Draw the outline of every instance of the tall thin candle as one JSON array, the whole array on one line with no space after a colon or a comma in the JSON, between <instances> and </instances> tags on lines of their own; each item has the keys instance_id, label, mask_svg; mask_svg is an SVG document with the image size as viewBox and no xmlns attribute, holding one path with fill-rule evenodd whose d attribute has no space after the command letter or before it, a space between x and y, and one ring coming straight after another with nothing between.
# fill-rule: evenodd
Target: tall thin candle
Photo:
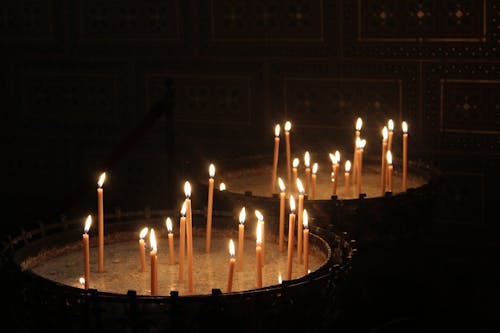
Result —
<instances>
[{"instance_id":1,"label":"tall thin candle","mask_svg":"<svg viewBox=\"0 0 500 333\"><path fill-rule=\"evenodd\" d=\"M309 265L309 237L308 218L308 214L306 209L304 209L303 212L303 228L304 248L304 273L306 274L308 273Z\"/></svg>"},{"instance_id":2,"label":"tall thin candle","mask_svg":"<svg viewBox=\"0 0 500 333\"><path fill-rule=\"evenodd\" d=\"M389 119L388 122L387 126L388 128L388 139L387 150L391 150L392 152L392 145L394 129L394 123L392 119Z\"/></svg>"},{"instance_id":3,"label":"tall thin candle","mask_svg":"<svg viewBox=\"0 0 500 333\"><path fill-rule=\"evenodd\" d=\"M167 235L168 239L169 255L169 265L173 265L175 263L174 254L174 247L173 228L172 222L169 216L166 220Z\"/></svg>"},{"instance_id":4,"label":"tall thin candle","mask_svg":"<svg viewBox=\"0 0 500 333\"><path fill-rule=\"evenodd\" d=\"M262 256L261 260L261 264L264 265L265 265L265 243L266 245L265 236L265 225L264 218L260 211L259 210L255 210L256 217L258 218L258 224L262 225L261 226L261 236L262 234L261 240L261 244L262 252L261 256Z\"/></svg>"},{"instance_id":5,"label":"tall thin candle","mask_svg":"<svg viewBox=\"0 0 500 333\"><path fill-rule=\"evenodd\" d=\"M347 160L345 163L345 175L344 173L345 178L344 182L345 190L345 195L346 197L350 197L351 196L350 185L350 176L351 164L350 160Z\"/></svg>"},{"instance_id":6,"label":"tall thin candle","mask_svg":"<svg viewBox=\"0 0 500 333\"><path fill-rule=\"evenodd\" d=\"M186 216L187 206L186 199L183 203L181 210L179 237L179 283L182 283L184 280L184 268L186 241Z\"/></svg>"},{"instance_id":7,"label":"tall thin candle","mask_svg":"<svg viewBox=\"0 0 500 333\"><path fill-rule=\"evenodd\" d=\"M193 293L193 248L192 225L192 219L191 196L191 185L187 180L184 185L184 190L186 198L185 200L186 204L186 226L187 246L188 268L188 287L189 293Z\"/></svg>"},{"instance_id":8,"label":"tall thin candle","mask_svg":"<svg viewBox=\"0 0 500 333\"><path fill-rule=\"evenodd\" d=\"M243 207L240 212L239 217L239 228L238 249L238 264L237 268L238 272L243 270L244 252L244 232L245 228L244 224L246 217L246 212L245 207Z\"/></svg>"},{"instance_id":9,"label":"tall thin candle","mask_svg":"<svg viewBox=\"0 0 500 333\"><path fill-rule=\"evenodd\" d=\"M313 200L316 199L316 195L317 179L318 163L314 163L312 169L312 176L311 174L312 180L312 190L311 197Z\"/></svg>"},{"instance_id":10,"label":"tall thin candle","mask_svg":"<svg viewBox=\"0 0 500 333\"><path fill-rule=\"evenodd\" d=\"M298 200L298 208L297 215L298 213L297 234L297 260L298 264L302 264L302 254L303 246L302 241L303 235L302 231L303 227L302 224L302 220L304 205L304 189L302 183L299 178L298 180L297 178L297 186L299 191Z\"/></svg>"},{"instance_id":11,"label":"tall thin candle","mask_svg":"<svg viewBox=\"0 0 500 333\"><path fill-rule=\"evenodd\" d=\"M103 185L106 178L106 174L104 171L100 176L98 182L97 194L98 198L98 272L104 272L104 214L103 209L104 211L103 204Z\"/></svg>"},{"instance_id":12,"label":"tall thin candle","mask_svg":"<svg viewBox=\"0 0 500 333\"><path fill-rule=\"evenodd\" d=\"M207 211L206 232L206 252L208 253L210 252L211 244L212 218L213 202L214 182L215 168L214 164L210 164L209 169L208 193Z\"/></svg>"},{"instance_id":13,"label":"tall thin candle","mask_svg":"<svg viewBox=\"0 0 500 333\"><path fill-rule=\"evenodd\" d=\"M393 162L392 153L389 149L387 152L386 159L387 157L387 173L388 181L387 190L388 192L392 192L393 190L392 173L393 175Z\"/></svg>"},{"instance_id":14,"label":"tall thin candle","mask_svg":"<svg viewBox=\"0 0 500 333\"><path fill-rule=\"evenodd\" d=\"M305 194L310 195L311 193L311 177L310 158L310 154L307 150L304 155L305 175Z\"/></svg>"},{"instance_id":15,"label":"tall thin candle","mask_svg":"<svg viewBox=\"0 0 500 333\"><path fill-rule=\"evenodd\" d=\"M362 167L363 163L362 162L363 158L363 154L364 148L366 144L366 140L364 139L361 140L361 139L357 141L359 145L358 148L359 152L358 161L358 181L357 185L358 191L358 197L362 192Z\"/></svg>"},{"instance_id":16,"label":"tall thin candle","mask_svg":"<svg viewBox=\"0 0 500 333\"><path fill-rule=\"evenodd\" d=\"M298 167L300 163L300 162L299 158L294 158L293 163L293 185L296 190L296 184L295 186L298 176ZM291 185L290 187L289 185L290 190L292 189Z\"/></svg>"},{"instance_id":17,"label":"tall thin candle","mask_svg":"<svg viewBox=\"0 0 500 333\"><path fill-rule=\"evenodd\" d=\"M339 170L340 166L340 153L337 149L337 151L335 151L335 155L336 163L334 163L333 168L334 174L337 175L339 180L340 180L340 174Z\"/></svg>"},{"instance_id":18,"label":"tall thin candle","mask_svg":"<svg viewBox=\"0 0 500 333\"><path fill-rule=\"evenodd\" d=\"M257 223L256 242L256 274L257 288L262 288L262 265L263 267L262 260L262 227L261 223Z\"/></svg>"},{"instance_id":19,"label":"tall thin candle","mask_svg":"<svg viewBox=\"0 0 500 333\"><path fill-rule=\"evenodd\" d=\"M92 219L91 215L88 215L84 226L84 231L82 239L83 240L84 256L84 288L87 289L89 288L90 280L90 265L89 260L90 262L89 245L89 237L88 232L92 223Z\"/></svg>"},{"instance_id":20,"label":"tall thin candle","mask_svg":"<svg viewBox=\"0 0 500 333\"><path fill-rule=\"evenodd\" d=\"M148 232L148 228L146 227L142 229L139 235L139 249L141 268L141 272L145 272L146 270L146 262L145 243L144 238L147 234Z\"/></svg>"},{"instance_id":21,"label":"tall thin candle","mask_svg":"<svg viewBox=\"0 0 500 333\"><path fill-rule=\"evenodd\" d=\"M280 177L278 177L278 181L280 189L280 198L279 229L279 251L282 252L284 251L284 229L285 209L285 199L286 195L285 190L285 185L283 181Z\"/></svg>"},{"instance_id":22,"label":"tall thin candle","mask_svg":"<svg viewBox=\"0 0 500 333\"><path fill-rule=\"evenodd\" d=\"M290 195L290 200L289 198L290 204L289 224L288 233L288 246L287 269L287 278L289 281L292 277L293 250L294 246L294 237L295 215L295 201L293 195Z\"/></svg>"},{"instance_id":23,"label":"tall thin candle","mask_svg":"<svg viewBox=\"0 0 500 333\"><path fill-rule=\"evenodd\" d=\"M278 161L279 152L280 132L280 126L278 123L275 127L274 148L273 159L272 174L270 192L271 195L274 194L275 189L275 185L277 177Z\"/></svg>"},{"instance_id":24,"label":"tall thin candle","mask_svg":"<svg viewBox=\"0 0 500 333\"><path fill-rule=\"evenodd\" d=\"M407 155L408 135L408 125L405 120L402 122L403 140L403 157L402 184L402 191L406 191L407 189Z\"/></svg>"},{"instance_id":25,"label":"tall thin candle","mask_svg":"<svg viewBox=\"0 0 500 333\"><path fill-rule=\"evenodd\" d=\"M355 128L355 137L354 154L352 178L353 183L356 183L358 180L358 160L359 156L358 151L357 142L360 137L360 133L363 123L362 119L358 117L356 121Z\"/></svg>"},{"instance_id":26,"label":"tall thin candle","mask_svg":"<svg viewBox=\"0 0 500 333\"><path fill-rule=\"evenodd\" d=\"M329 156L332 163L332 171L331 175L332 187L332 195L337 195L337 179L338 175L336 165L339 163L335 154L329 153Z\"/></svg>"},{"instance_id":27,"label":"tall thin candle","mask_svg":"<svg viewBox=\"0 0 500 333\"><path fill-rule=\"evenodd\" d=\"M232 291L233 277L234 273L235 257L235 250L234 243L232 239L230 239L229 244L229 252L230 256L229 265L228 279L227 290L228 293Z\"/></svg>"},{"instance_id":28,"label":"tall thin candle","mask_svg":"<svg viewBox=\"0 0 500 333\"><path fill-rule=\"evenodd\" d=\"M151 295L154 296L158 294L158 281L157 258L157 247L155 234L154 229L151 229L150 234L150 244L151 248L150 255L150 265L151 279L150 277L151 285Z\"/></svg>"},{"instance_id":29,"label":"tall thin candle","mask_svg":"<svg viewBox=\"0 0 500 333\"><path fill-rule=\"evenodd\" d=\"M384 195L386 187L386 173L387 175L386 168L386 156L387 148L388 134L388 130L387 126L384 126L382 130L382 146L381 167L381 194Z\"/></svg>"},{"instance_id":30,"label":"tall thin candle","mask_svg":"<svg viewBox=\"0 0 500 333\"><path fill-rule=\"evenodd\" d=\"M291 182L291 151L290 138L291 122L287 120L284 127L285 133L286 148L287 178L289 186L290 188Z\"/></svg>"}]
</instances>

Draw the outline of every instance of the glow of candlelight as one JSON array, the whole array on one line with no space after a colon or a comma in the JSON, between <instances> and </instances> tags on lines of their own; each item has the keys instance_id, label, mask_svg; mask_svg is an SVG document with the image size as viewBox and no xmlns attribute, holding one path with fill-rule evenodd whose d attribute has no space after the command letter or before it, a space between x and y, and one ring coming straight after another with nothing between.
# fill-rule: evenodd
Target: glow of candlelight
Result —
<instances>
[{"instance_id":1,"label":"glow of candlelight","mask_svg":"<svg viewBox=\"0 0 500 333\"><path fill-rule=\"evenodd\" d=\"M358 148L359 150L361 143L361 138L359 137L357 137L355 142L356 146L356 148Z\"/></svg>"},{"instance_id":2,"label":"glow of candlelight","mask_svg":"<svg viewBox=\"0 0 500 333\"><path fill-rule=\"evenodd\" d=\"M149 229L147 228L149 227L146 227L142 229L139 235L140 239L143 239L146 235Z\"/></svg>"},{"instance_id":3,"label":"glow of candlelight","mask_svg":"<svg viewBox=\"0 0 500 333\"><path fill-rule=\"evenodd\" d=\"M290 200L289 198L290 205L290 209L292 213L294 213L296 208L295 200L293 196L294 195L290 195Z\"/></svg>"},{"instance_id":4,"label":"glow of candlelight","mask_svg":"<svg viewBox=\"0 0 500 333\"><path fill-rule=\"evenodd\" d=\"M383 140L386 141L388 140L388 130L387 126L384 126L382 130L382 132Z\"/></svg>"},{"instance_id":5,"label":"glow of candlelight","mask_svg":"<svg viewBox=\"0 0 500 333\"><path fill-rule=\"evenodd\" d=\"M171 217L167 217L166 222L167 231L168 233L172 233L172 222L170 218Z\"/></svg>"},{"instance_id":6,"label":"glow of candlelight","mask_svg":"<svg viewBox=\"0 0 500 333\"><path fill-rule=\"evenodd\" d=\"M407 133L408 131L408 125L406 121L403 121L402 124L402 129L403 133Z\"/></svg>"},{"instance_id":7,"label":"glow of candlelight","mask_svg":"<svg viewBox=\"0 0 500 333\"><path fill-rule=\"evenodd\" d=\"M332 163L332 164L336 164L337 162L337 158L335 154L329 153L329 157Z\"/></svg>"},{"instance_id":8,"label":"glow of candlelight","mask_svg":"<svg viewBox=\"0 0 500 333\"><path fill-rule=\"evenodd\" d=\"M246 217L246 212L245 207L243 207L240 212L239 217L239 222L240 224L244 224Z\"/></svg>"},{"instance_id":9,"label":"glow of candlelight","mask_svg":"<svg viewBox=\"0 0 500 333\"><path fill-rule=\"evenodd\" d=\"M84 233L87 234L89 230L92 223L92 219L91 215L88 215L85 223L84 229Z\"/></svg>"},{"instance_id":10,"label":"glow of candlelight","mask_svg":"<svg viewBox=\"0 0 500 333\"><path fill-rule=\"evenodd\" d=\"M106 174L104 171L100 176L98 180L98 186L100 189L103 185L106 178Z\"/></svg>"},{"instance_id":11,"label":"glow of candlelight","mask_svg":"<svg viewBox=\"0 0 500 333\"><path fill-rule=\"evenodd\" d=\"M280 126L278 123L275 127L275 136L278 137L279 137L280 133Z\"/></svg>"},{"instance_id":12,"label":"glow of candlelight","mask_svg":"<svg viewBox=\"0 0 500 333\"><path fill-rule=\"evenodd\" d=\"M347 160L345 163L345 170L346 172L350 172L351 168L351 164L350 160Z\"/></svg>"},{"instance_id":13,"label":"glow of candlelight","mask_svg":"<svg viewBox=\"0 0 500 333\"><path fill-rule=\"evenodd\" d=\"M335 174L332 170L331 175L331 181L332 183L335 182Z\"/></svg>"},{"instance_id":14,"label":"glow of candlelight","mask_svg":"<svg viewBox=\"0 0 500 333\"><path fill-rule=\"evenodd\" d=\"M303 212L303 225L304 229L307 229L308 227L308 214L306 209L304 209Z\"/></svg>"},{"instance_id":15,"label":"glow of candlelight","mask_svg":"<svg viewBox=\"0 0 500 333\"><path fill-rule=\"evenodd\" d=\"M263 221L264 217L263 216L260 212L259 210L255 210L255 214L258 219L259 222Z\"/></svg>"},{"instance_id":16,"label":"glow of candlelight","mask_svg":"<svg viewBox=\"0 0 500 333\"><path fill-rule=\"evenodd\" d=\"M190 181L186 181L184 185L184 191L186 198L190 198L191 194L191 186L189 182Z\"/></svg>"},{"instance_id":17,"label":"glow of candlelight","mask_svg":"<svg viewBox=\"0 0 500 333\"><path fill-rule=\"evenodd\" d=\"M388 125L388 130L391 131L395 130L394 129L394 123L392 119L389 119L388 123L387 127Z\"/></svg>"},{"instance_id":18,"label":"glow of candlelight","mask_svg":"<svg viewBox=\"0 0 500 333\"><path fill-rule=\"evenodd\" d=\"M304 163L306 168L309 168L310 166L310 153L307 151L306 150L304 157Z\"/></svg>"},{"instance_id":19,"label":"glow of candlelight","mask_svg":"<svg viewBox=\"0 0 500 333\"><path fill-rule=\"evenodd\" d=\"M312 169L312 173L315 174L317 173L318 169L318 163L314 163Z\"/></svg>"},{"instance_id":20,"label":"glow of candlelight","mask_svg":"<svg viewBox=\"0 0 500 333\"><path fill-rule=\"evenodd\" d=\"M291 123L290 121L286 121L284 128L286 132L289 132L291 129Z\"/></svg>"},{"instance_id":21,"label":"glow of candlelight","mask_svg":"<svg viewBox=\"0 0 500 333\"><path fill-rule=\"evenodd\" d=\"M234 258L235 256L235 248L234 243L232 239L230 239L229 244L229 253L231 258Z\"/></svg>"},{"instance_id":22,"label":"glow of candlelight","mask_svg":"<svg viewBox=\"0 0 500 333\"><path fill-rule=\"evenodd\" d=\"M279 273L278 278L278 283L281 284L282 282L282 277L281 273Z\"/></svg>"},{"instance_id":23,"label":"glow of candlelight","mask_svg":"<svg viewBox=\"0 0 500 333\"><path fill-rule=\"evenodd\" d=\"M262 243L262 228L261 223L257 223L256 234L256 241L257 245L261 245Z\"/></svg>"},{"instance_id":24,"label":"glow of candlelight","mask_svg":"<svg viewBox=\"0 0 500 333\"><path fill-rule=\"evenodd\" d=\"M285 192L285 185L283 181L279 176L278 178L278 182L281 192Z\"/></svg>"},{"instance_id":25,"label":"glow of candlelight","mask_svg":"<svg viewBox=\"0 0 500 333\"><path fill-rule=\"evenodd\" d=\"M80 285L83 286L85 285L85 278L84 277L80 277L79 280Z\"/></svg>"},{"instance_id":26,"label":"glow of candlelight","mask_svg":"<svg viewBox=\"0 0 500 333\"><path fill-rule=\"evenodd\" d=\"M362 119L358 117L356 123L355 127L357 131L360 131L362 127L363 123Z\"/></svg>"},{"instance_id":27,"label":"glow of candlelight","mask_svg":"<svg viewBox=\"0 0 500 333\"><path fill-rule=\"evenodd\" d=\"M209 167L209 177L212 178L214 177L215 173L215 168L214 164L210 164Z\"/></svg>"},{"instance_id":28,"label":"glow of candlelight","mask_svg":"<svg viewBox=\"0 0 500 333\"><path fill-rule=\"evenodd\" d=\"M390 165L392 164L392 154L390 150L388 150L386 154L387 163Z\"/></svg>"},{"instance_id":29,"label":"glow of candlelight","mask_svg":"<svg viewBox=\"0 0 500 333\"><path fill-rule=\"evenodd\" d=\"M335 151L335 156L338 164L340 161L340 153L337 149L337 151Z\"/></svg>"},{"instance_id":30,"label":"glow of candlelight","mask_svg":"<svg viewBox=\"0 0 500 333\"><path fill-rule=\"evenodd\" d=\"M187 206L186 201L184 201L182 206L181 209L181 214L182 216L186 216L187 208Z\"/></svg>"},{"instance_id":31,"label":"glow of candlelight","mask_svg":"<svg viewBox=\"0 0 500 333\"><path fill-rule=\"evenodd\" d=\"M225 191L226 190L226 186L225 183L221 182L223 183L220 183L219 190L221 191Z\"/></svg>"},{"instance_id":32,"label":"glow of candlelight","mask_svg":"<svg viewBox=\"0 0 500 333\"><path fill-rule=\"evenodd\" d=\"M366 145L366 141L367 140L363 139L361 141L360 139L359 145L360 143L359 147L360 149L364 149L364 148Z\"/></svg>"},{"instance_id":33,"label":"glow of candlelight","mask_svg":"<svg viewBox=\"0 0 500 333\"><path fill-rule=\"evenodd\" d=\"M150 244L152 251L157 251L157 246L155 234L154 229L151 229L150 234Z\"/></svg>"},{"instance_id":34,"label":"glow of candlelight","mask_svg":"<svg viewBox=\"0 0 500 333\"><path fill-rule=\"evenodd\" d=\"M304 188L302 183L300 179L298 177L297 180L297 187L300 193L303 194L304 192Z\"/></svg>"},{"instance_id":35,"label":"glow of candlelight","mask_svg":"<svg viewBox=\"0 0 500 333\"><path fill-rule=\"evenodd\" d=\"M298 167L300 162L299 158L294 158L293 162L292 163L293 168L297 168Z\"/></svg>"}]
</instances>

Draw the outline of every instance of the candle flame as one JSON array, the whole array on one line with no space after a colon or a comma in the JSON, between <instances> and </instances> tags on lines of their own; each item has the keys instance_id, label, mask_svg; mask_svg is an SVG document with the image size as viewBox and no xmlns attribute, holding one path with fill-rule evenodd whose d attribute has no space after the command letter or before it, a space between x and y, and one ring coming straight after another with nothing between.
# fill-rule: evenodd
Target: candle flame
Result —
<instances>
[{"instance_id":1,"label":"candle flame","mask_svg":"<svg viewBox=\"0 0 500 333\"><path fill-rule=\"evenodd\" d=\"M209 174L210 178L213 178L215 174L215 168L214 164L210 164L209 169Z\"/></svg>"},{"instance_id":2,"label":"candle flame","mask_svg":"<svg viewBox=\"0 0 500 333\"><path fill-rule=\"evenodd\" d=\"M363 138L360 142L360 148L363 149L364 149L364 148L366 145L366 140L364 139Z\"/></svg>"},{"instance_id":3,"label":"candle flame","mask_svg":"<svg viewBox=\"0 0 500 333\"><path fill-rule=\"evenodd\" d=\"M189 198L190 198L191 194L191 186L189 182L190 181L186 181L184 185L184 192L186 197Z\"/></svg>"},{"instance_id":4,"label":"candle flame","mask_svg":"<svg viewBox=\"0 0 500 333\"><path fill-rule=\"evenodd\" d=\"M278 123L275 127L275 136L278 137L279 137L280 133L280 126Z\"/></svg>"},{"instance_id":5,"label":"candle flame","mask_svg":"<svg viewBox=\"0 0 500 333\"><path fill-rule=\"evenodd\" d=\"M286 121L284 128L285 128L285 131L289 132L291 129L291 123L290 121Z\"/></svg>"},{"instance_id":6,"label":"candle flame","mask_svg":"<svg viewBox=\"0 0 500 333\"><path fill-rule=\"evenodd\" d=\"M146 227L142 229L139 236L141 240L142 239L146 236L146 235L149 229L147 228L149 227Z\"/></svg>"},{"instance_id":7,"label":"candle flame","mask_svg":"<svg viewBox=\"0 0 500 333\"><path fill-rule=\"evenodd\" d=\"M150 243L152 251L157 251L157 246L155 234L154 229L151 229L150 234Z\"/></svg>"},{"instance_id":8,"label":"candle flame","mask_svg":"<svg viewBox=\"0 0 500 333\"><path fill-rule=\"evenodd\" d=\"M182 216L186 216L187 209L187 205L186 201L184 201L182 206L181 209L181 214Z\"/></svg>"},{"instance_id":9,"label":"candle flame","mask_svg":"<svg viewBox=\"0 0 500 333\"><path fill-rule=\"evenodd\" d=\"M394 123L392 119L389 119L388 123L387 127L388 125L388 130L391 131L395 130L394 129Z\"/></svg>"},{"instance_id":10,"label":"candle flame","mask_svg":"<svg viewBox=\"0 0 500 333\"><path fill-rule=\"evenodd\" d=\"M405 135L408 131L408 125L406 121L403 121L402 124L402 130L404 134L405 132Z\"/></svg>"},{"instance_id":11,"label":"candle flame","mask_svg":"<svg viewBox=\"0 0 500 333\"><path fill-rule=\"evenodd\" d=\"M84 277L80 277L79 279L79 283L83 286L85 285L85 278Z\"/></svg>"},{"instance_id":12,"label":"candle flame","mask_svg":"<svg viewBox=\"0 0 500 333\"><path fill-rule=\"evenodd\" d=\"M337 149L337 151L335 151L335 156L337 160L337 163L341 162L340 161L340 153Z\"/></svg>"},{"instance_id":13,"label":"candle flame","mask_svg":"<svg viewBox=\"0 0 500 333\"><path fill-rule=\"evenodd\" d=\"M102 187L104 182L106 178L106 174L104 171L100 176L98 180L98 185L100 189Z\"/></svg>"},{"instance_id":14,"label":"candle flame","mask_svg":"<svg viewBox=\"0 0 500 333\"><path fill-rule=\"evenodd\" d=\"M306 209L304 209L303 212L303 226L306 230L308 227L308 214Z\"/></svg>"},{"instance_id":15,"label":"candle flame","mask_svg":"<svg viewBox=\"0 0 500 333\"><path fill-rule=\"evenodd\" d=\"M230 239L229 244L229 253L231 258L234 258L235 256L235 248L234 243L232 239Z\"/></svg>"},{"instance_id":16,"label":"candle flame","mask_svg":"<svg viewBox=\"0 0 500 333\"><path fill-rule=\"evenodd\" d=\"M167 217L166 222L167 231L168 233L172 233L172 222L170 218L171 217Z\"/></svg>"},{"instance_id":17,"label":"candle flame","mask_svg":"<svg viewBox=\"0 0 500 333\"><path fill-rule=\"evenodd\" d=\"M345 170L346 172L350 172L351 168L351 164L350 160L347 160L345 163Z\"/></svg>"},{"instance_id":18,"label":"candle flame","mask_svg":"<svg viewBox=\"0 0 500 333\"><path fill-rule=\"evenodd\" d=\"M262 242L262 225L261 223L257 223L256 234L256 241L257 245L260 245Z\"/></svg>"},{"instance_id":19,"label":"candle flame","mask_svg":"<svg viewBox=\"0 0 500 333\"><path fill-rule=\"evenodd\" d=\"M388 150L386 154L387 163L390 165L391 165L393 161L392 160L392 154L390 150Z\"/></svg>"},{"instance_id":20,"label":"candle flame","mask_svg":"<svg viewBox=\"0 0 500 333\"><path fill-rule=\"evenodd\" d=\"M309 168L310 166L310 154L307 150L304 155L304 163L306 168Z\"/></svg>"},{"instance_id":21,"label":"candle flame","mask_svg":"<svg viewBox=\"0 0 500 333\"><path fill-rule=\"evenodd\" d=\"M304 194L304 188L302 183L300 179L298 178L297 177L297 182L296 180L298 191L299 189L300 194Z\"/></svg>"},{"instance_id":22,"label":"candle flame","mask_svg":"<svg viewBox=\"0 0 500 333\"><path fill-rule=\"evenodd\" d=\"M382 130L382 136L384 141L387 141L388 139L388 130L387 126L384 126Z\"/></svg>"},{"instance_id":23,"label":"candle flame","mask_svg":"<svg viewBox=\"0 0 500 333\"><path fill-rule=\"evenodd\" d=\"M282 179L280 178L282 177L278 177L278 182L281 192L285 192L285 185Z\"/></svg>"},{"instance_id":24,"label":"candle flame","mask_svg":"<svg viewBox=\"0 0 500 333\"><path fill-rule=\"evenodd\" d=\"M361 143L361 138L359 137L357 137L355 143L356 141L355 145L356 143L356 148L358 148L359 150Z\"/></svg>"},{"instance_id":25,"label":"candle flame","mask_svg":"<svg viewBox=\"0 0 500 333\"><path fill-rule=\"evenodd\" d=\"M255 214L259 221L259 222L263 221L264 217L263 216L259 210L255 210Z\"/></svg>"},{"instance_id":26,"label":"candle flame","mask_svg":"<svg viewBox=\"0 0 500 333\"><path fill-rule=\"evenodd\" d=\"M222 182L220 185L219 189L221 190L219 191L225 191L226 190L226 186L225 183Z\"/></svg>"},{"instance_id":27,"label":"candle flame","mask_svg":"<svg viewBox=\"0 0 500 333\"><path fill-rule=\"evenodd\" d=\"M300 162L299 158L294 158L293 162L292 164L293 168L297 168Z\"/></svg>"},{"instance_id":28,"label":"candle flame","mask_svg":"<svg viewBox=\"0 0 500 333\"><path fill-rule=\"evenodd\" d=\"M359 117L358 116L355 127L357 131L360 131L362 127L363 123L362 119Z\"/></svg>"},{"instance_id":29,"label":"candle flame","mask_svg":"<svg viewBox=\"0 0 500 333\"><path fill-rule=\"evenodd\" d=\"M85 225L84 228L84 233L87 234L89 230L92 223L92 219L91 215L88 215L86 219Z\"/></svg>"},{"instance_id":30,"label":"candle flame","mask_svg":"<svg viewBox=\"0 0 500 333\"><path fill-rule=\"evenodd\" d=\"M315 174L317 173L318 169L318 163L314 163L312 169L312 173Z\"/></svg>"},{"instance_id":31,"label":"candle flame","mask_svg":"<svg viewBox=\"0 0 500 333\"><path fill-rule=\"evenodd\" d=\"M282 282L282 277L281 273L279 273L278 278L278 283L281 284Z\"/></svg>"},{"instance_id":32,"label":"candle flame","mask_svg":"<svg viewBox=\"0 0 500 333\"><path fill-rule=\"evenodd\" d=\"M292 213L295 212L296 207L295 203L295 199L294 199L293 195L290 195L290 209Z\"/></svg>"},{"instance_id":33,"label":"candle flame","mask_svg":"<svg viewBox=\"0 0 500 333\"><path fill-rule=\"evenodd\" d=\"M331 153L329 153L329 157L332 163L333 164L337 164L337 159L335 155Z\"/></svg>"},{"instance_id":34,"label":"candle flame","mask_svg":"<svg viewBox=\"0 0 500 333\"><path fill-rule=\"evenodd\" d=\"M243 207L240 212L239 216L239 220L240 224L244 224L246 217L246 212L245 207Z\"/></svg>"}]
</instances>

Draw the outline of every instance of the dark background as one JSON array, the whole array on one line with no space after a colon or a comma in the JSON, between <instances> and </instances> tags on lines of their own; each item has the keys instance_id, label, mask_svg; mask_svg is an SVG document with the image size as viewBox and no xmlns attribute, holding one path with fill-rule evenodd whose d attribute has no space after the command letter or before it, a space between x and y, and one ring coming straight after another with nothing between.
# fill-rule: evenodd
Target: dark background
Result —
<instances>
[{"instance_id":1,"label":"dark background","mask_svg":"<svg viewBox=\"0 0 500 333\"><path fill-rule=\"evenodd\" d=\"M2 234L9 235L64 216L80 216L95 209L95 188L99 173L105 169L109 174L106 189L106 206L129 209L174 207L182 193L181 180L204 174L209 161L226 160L271 151L274 123L292 120L295 147L350 147L357 116L363 117L368 154L376 154L382 126L390 118L395 119L397 140L402 119L410 124L410 159L427 161L442 170L443 183L428 228L418 241L373 245L361 250L350 281L346 283L341 327L380 332L402 324L408 327L426 326L436 317L444 325L483 327L497 318L499 247L497 212L500 158L500 75L499 42L500 2L491 0L470 0L246 1L187 1L5 0L0 5L1 74L0 79L1 115L0 128L3 201ZM173 79L173 112L161 102L167 77Z\"/></svg>"}]
</instances>

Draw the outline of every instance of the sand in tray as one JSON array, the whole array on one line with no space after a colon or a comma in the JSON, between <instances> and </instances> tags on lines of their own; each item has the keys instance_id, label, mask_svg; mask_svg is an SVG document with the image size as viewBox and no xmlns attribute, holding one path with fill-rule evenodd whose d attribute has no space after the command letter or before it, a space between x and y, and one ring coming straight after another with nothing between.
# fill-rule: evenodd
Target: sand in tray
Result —
<instances>
[{"instance_id":1,"label":"sand in tray","mask_svg":"<svg viewBox=\"0 0 500 333\"><path fill-rule=\"evenodd\" d=\"M129 290L134 290L140 295L150 295L150 271L149 250L146 245L146 259L147 267L145 272L141 272L138 240L124 239L119 236L112 242L105 245L105 273L97 273L97 247L93 246L90 250L90 288L105 292L125 294ZM232 238L237 249L238 236L237 232L213 230L211 251L207 254L205 250L205 234L199 231L194 231L193 242L194 249L193 270L194 294L210 294L213 288L219 288L223 293L227 291L229 264L229 239ZM23 263L23 268L30 269L36 274L59 283L80 288L79 278L83 276L83 251L81 242L76 242L61 248L43 252L37 257L30 258ZM178 247L179 243L178 234L175 238L175 264L169 265L168 241L165 235L157 236L158 250L158 295L169 295L172 290L179 291L179 295L188 295L187 276L187 255L184 266L185 275L183 283L179 283ZM256 289L256 258L254 230L247 227L244 248L244 266L242 271L238 273L236 263L234 273L232 291L234 292ZM265 245L265 264L263 268L263 287L278 284L280 275L285 279L287 272L287 248L280 254L276 238L270 234ZM325 251L311 244L310 249L309 271L314 271L327 262L328 255ZM301 277L305 274L303 265L297 264L295 247L292 279Z\"/></svg>"}]
</instances>

